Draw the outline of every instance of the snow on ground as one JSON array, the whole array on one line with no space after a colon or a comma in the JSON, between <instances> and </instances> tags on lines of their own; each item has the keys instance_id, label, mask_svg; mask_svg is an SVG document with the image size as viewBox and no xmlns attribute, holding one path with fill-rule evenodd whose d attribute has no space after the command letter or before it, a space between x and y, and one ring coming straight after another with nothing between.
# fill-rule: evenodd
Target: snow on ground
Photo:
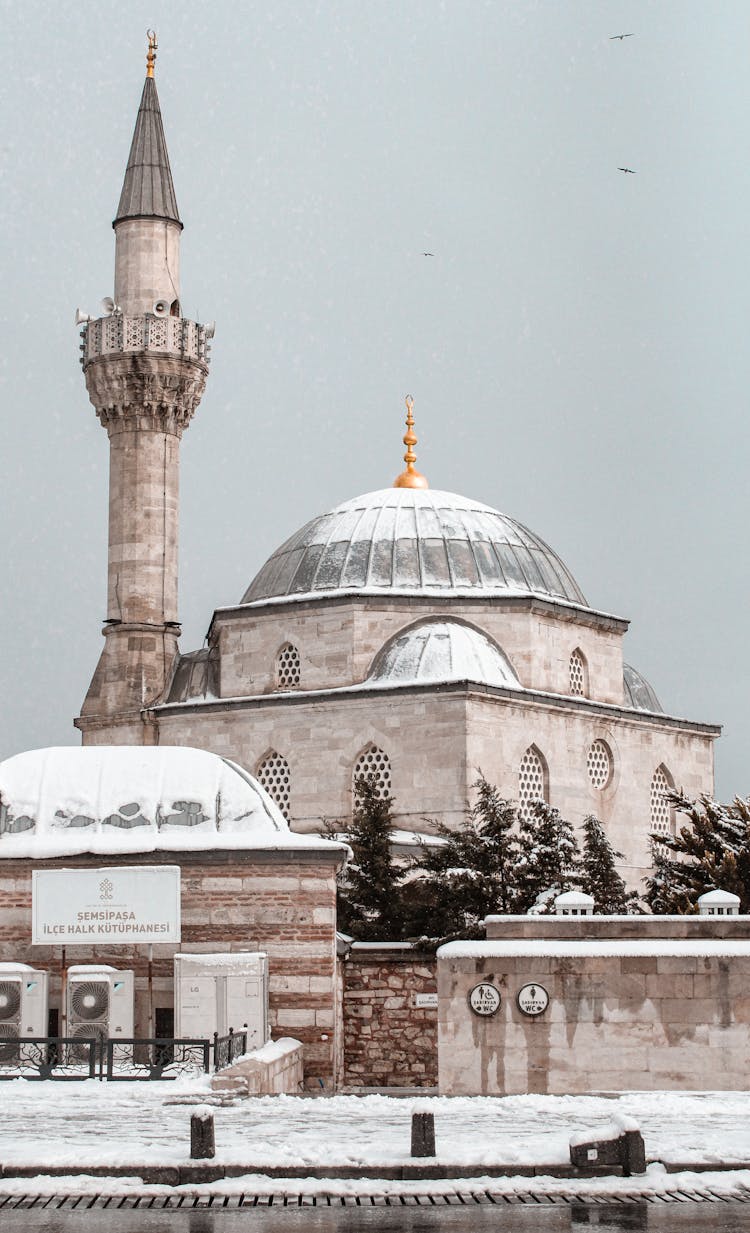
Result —
<instances>
[{"instance_id":1,"label":"snow on ground","mask_svg":"<svg viewBox=\"0 0 750 1233\"><path fill-rule=\"evenodd\" d=\"M616 1113L636 1120L643 1133L648 1157L669 1164L738 1164L750 1162L750 1126L746 1118L747 1093L629 1093L618 1097L525 1095L497 1098L419 1097L419 1108L434 1110L438 1162L459 1169L463 1166L568 1165L569 1141L574 1132L602 1130ZM203 1078L166 1083L60 1083L17 1080L0 1084L0 1161L6 1166L60 1167L166 1165L187 1164L189 1156L189 1125L192 1108L207 1099L207 1080ZM415 1099L372 1095L308 1099L281 1096L250 1099L214 1109L218 1164L242 1165L254 1172L270 1167L365 1166L397 1166L410 1162L410 1118Z\"/></svg>"}]
</instances>

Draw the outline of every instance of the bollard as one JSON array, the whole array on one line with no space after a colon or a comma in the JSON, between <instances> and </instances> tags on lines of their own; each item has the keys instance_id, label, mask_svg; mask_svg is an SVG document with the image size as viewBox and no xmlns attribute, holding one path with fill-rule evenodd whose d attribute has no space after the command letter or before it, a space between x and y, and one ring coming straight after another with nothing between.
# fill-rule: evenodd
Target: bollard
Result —
<instances>
[{"instance_id":1,"label":"bollard","mask_svg":"<svg viewBox=\"0 0 750 1233\"><path fill-rule=\"evenodd\" d=\"M644 1174L647 1168L644 1142L641 1132L637 1129L624 1131L621 1140L621 1157L624 1176L628 1177L634 1174Z\"/></svg>"},{"instance_id":2,"label":"bollard","mask_svg":"<svg viewBox=\"0 0 750 1233\"><path fill-rule=\"evenodd\" d=\"M430 1112L413 1112L411 1126L411 1157L434 1157L436 1153L435 1146L434 1113Z\"/></svg>"},{"instance_id":3,"label":"bollard","mask_svg":"<svg viewBox=\"0 0 750 1233\"><path fill-rule=\"evenodd\" d=\"M214 1117L210 1109L206 1106L199 1106L191 1117L191 1148L190 1153L191 1159L212 1159L215 1155Z\"/></svg>"}]
</instances>

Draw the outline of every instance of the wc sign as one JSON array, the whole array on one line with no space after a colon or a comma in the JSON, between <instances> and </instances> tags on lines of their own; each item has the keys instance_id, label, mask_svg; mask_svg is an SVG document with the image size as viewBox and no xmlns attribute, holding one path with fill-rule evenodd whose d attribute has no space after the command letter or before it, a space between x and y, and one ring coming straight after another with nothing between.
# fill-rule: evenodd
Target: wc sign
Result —
<instances>
[{"instance_id":1,"label":"wc sign","mask_svg":"<svg viewBox=\"0 0 750 1233\"><path fill-rule=\"evenodd\" d=\"M32 874L32 943L48 945L92 944L123 945L160 942L171 943L181 941L180 902L180 868L176 866L114 867L113 868L50 870L35 870Z\"/></svg>"}]
</instances>

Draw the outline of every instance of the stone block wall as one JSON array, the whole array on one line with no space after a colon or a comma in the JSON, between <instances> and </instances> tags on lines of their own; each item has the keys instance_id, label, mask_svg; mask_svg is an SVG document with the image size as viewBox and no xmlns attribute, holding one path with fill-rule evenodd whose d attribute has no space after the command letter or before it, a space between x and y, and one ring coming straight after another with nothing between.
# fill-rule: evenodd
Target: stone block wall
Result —
<instances>
[{"instance_id":1,"label":"stone block wall","mask_svg":"<svg viewBox=\"0 0 750 1233\"><path fill-rule=\"evenodd\" d=\"M422 954L407 945L382 947L362 943L354 945L341 964L343 989L344 1061L342 1084L345 1088L380 1087L434 1087L437 1083L437 1009L416 1006L417 994L436 994L436 956Z\"/></svg>"},{"instance_id":2,"label":"stone block wall","mask_svg":"<svg viewBox=\"0 0 750 1233\"><path fill-rule=\"evenodd\" d=\"M441 1093L458 1095L691 1089L746 1090L750 1085L750 942L734 940L645 939L639 942L630 940L452 943L439 951L439 1084ZM524 1016L517 1003L518 990L528 983L544 986L550 998L547 1010L535 1017ZM471 990L482 981L493 985L501 997L497 1013L484 1017L472 1013L468 1001Z\"/></svg>"}]
</instances>

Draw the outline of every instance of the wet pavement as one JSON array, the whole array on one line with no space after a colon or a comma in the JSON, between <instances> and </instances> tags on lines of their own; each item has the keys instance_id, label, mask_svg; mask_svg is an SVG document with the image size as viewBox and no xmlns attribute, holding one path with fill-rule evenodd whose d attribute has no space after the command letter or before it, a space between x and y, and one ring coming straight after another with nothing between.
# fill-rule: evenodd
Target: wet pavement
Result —
<instances>
[{"instance_id":1,"label":"wet pavement","mask_svg":"<svg viewBox=\"0 0 750 1233\"><path fill-rule=\"evenodd\" d=\"M688 1202L550 1203L542 1201L523 1204L399 1206L267 1206L159 1211L139 1209L88 1209L79 1204L72 1210L58 1207L54 1198L44 1208L2 1207L2 1233L94 1233L292 1233L424 1233L483 1233L492 1229L508 1233L557 1233L587 1229L638 1230L654 1233L750 1233L750 1205L731 1202Z\"/></svg>"}]
</instances>

